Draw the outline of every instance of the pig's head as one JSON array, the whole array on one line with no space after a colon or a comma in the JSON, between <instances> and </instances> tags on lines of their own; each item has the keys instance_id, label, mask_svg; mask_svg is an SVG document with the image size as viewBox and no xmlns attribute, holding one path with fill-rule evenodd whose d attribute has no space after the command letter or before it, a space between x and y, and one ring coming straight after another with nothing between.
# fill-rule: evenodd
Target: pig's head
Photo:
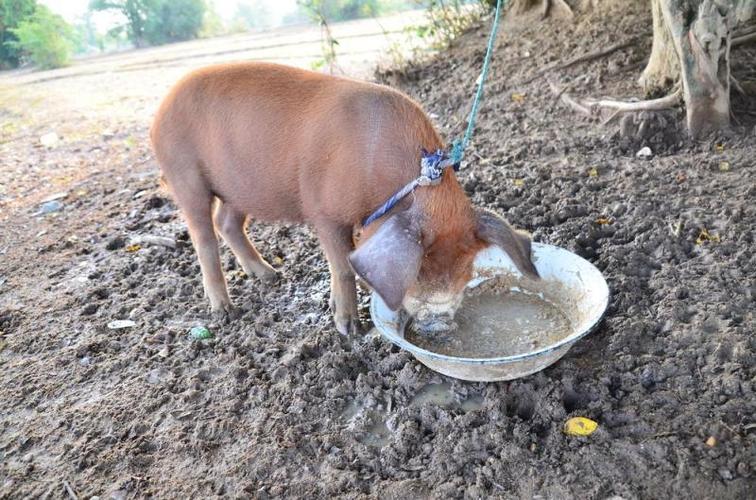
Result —
<instances>
[{"instance_id":1,"label":"pig's head","mask_svg":"<svg viewBox=\"0 0 756 500\"><path fill-rule=\"evenodd\" d=\"M393 311L403 307L413 317L417 328L430 332L444 331L452 327L454 316L462 300L465 287L473 273L473 262L477 253L488 246L495 245L505 251L522 274L532 278L539 278L531 259L531 240L526 234L516 231L504 220L492 212L472 207L465 196L464 203L432 205L415 201L410 208L389 216L376 231L366 237L349 257L355 272L369 284Z\"/></svg>"}]
</instances>

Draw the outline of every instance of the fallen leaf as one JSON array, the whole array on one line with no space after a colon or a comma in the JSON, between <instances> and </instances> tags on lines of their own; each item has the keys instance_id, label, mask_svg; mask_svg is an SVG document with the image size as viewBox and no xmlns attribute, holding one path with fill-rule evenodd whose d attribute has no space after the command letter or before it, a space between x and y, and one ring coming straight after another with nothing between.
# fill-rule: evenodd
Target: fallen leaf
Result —
<instances>
[{"instance_id":1,"label":"fallen leaf","mask_svg":"<svg viewBox=\"0 0 756 500\"><path fill-rule=\"evenodd\" d=\"M714 436L710 436L706 441L705 444L710 447L712 447L716 446L717 442L716 438Z\"/></svg>"},{"instance_id":2,"label":"fallen leaf","mask_svg":"<svg viewBox=\"0 0 756 500\"><path fill-rule=\"evenodd\" d=\"M599 225L607 225L612 223L611 219L610 219L606 217L598 217L600 218L596 219L595 223Z\"/></svg>"},{"instance_id":3,"label":"fallen leaf","mask_svg":"<svg viewBox=\"0 0 756 500\"><path fill-rule=\"evenodd\" d=\"M725 149L724 144L719 143L715 145L715 151L718 153L722 153L724 150Z\"/></svg>"},{"instance_id":4,"label":"fallen leaf","mask_svg":"<svg viewBox=\"0 0 756 500\"><path fill-rule=\"evenodd\" d=\"M719 163L719 170L722 172L727 172L731 170L730 163L726 161L723 161Z\"/></svg>"},{"instance_id":5,"label":"fallen leaf","mask_svg":"<svg viewBox=\"0 0 756 500\"><path fill-rule=\"evenodd\" d=\"M524 102L526 95L521 93L512 93L511 97L513 102L520 103Z\"/></svg>"},{"instance_id":6,"label":"fallen leaf","mask_svg":"<svg viewBox=\"0 0 756 500\"><path fill-rule=\"evenodd\" d=\"M273 259L273 263L277 265L279 265L283 264L284 260L280 257L279 256L275 256Z\"/></svg>"},{"instance_id":7,"label":"fallen leaf","mask_svg":"<svg viewBox=\"0 0 756 500\"><path fill-rule=\"evenodd\" d=\"M114 320L107 324L108 328L114 330L122 329L134 327L136 324L136 322L132 320Z\"/></svg>"},{"instance_id":8,"label":"fallen leaf","mask_svg":"<svg viewBox=\"0 0 756 500\"><path fill-rule=\"evenodd\" d=\"M513 184L518 187L524 186L525 182L524 179L516 178L517 179L513 179Z\"/></svg>"},{"instance_id":9,"label":"fallen leaf","mask_svg":"<svg viewBox=\"0 0 756 500\"><path fill-rule=\"evenodd\" d=\"M137 244L133 244L131 245L130 245L125 248L126 252L133 253L138 251L142 248L141 245Z\"/></svg>"},{"instance_id":10,"label":"fallen leaf","mask_svg":"<svg viewBox=\"0 0 756 500\"><path fill-rule=\"evenodd\" d=\"M686 172L678 172L675 178L675 180L679 183L681 183L687 180L687 175L684 173Z\"/></svg>"},{"instance_id":11,"label":"fallen leaf","mask_svg":"<svg viewBox=\"0 0 756 500\"><path fill-rule=\"evenodd\" d=\"M714 243L719 243L720 239L719 235L713 234L709 232L706 228L701 228L700 232L696 240L696 245L702 245L703 243L708 241Z\"/></svg>"},{"instance_id":12,"label":"fallen leaf","mask_svg":"<svg viewBox=\"0 0 756 500\"><path fill-rule=\"evenodd\" d=\"M588 171L588 176L591 177L598 177L599 174L597 169L595 167L591 167Z\"/></svg>"},{"instance_id":13,"label":"fallen leaf","mask_svg":"<svg viewBox=\"0 0 756 500\"><path fill-rule=\"evenodd\" d=\"M577 436L590 436L598 427L598 423L590 419L583 417L574 417L567 420L564 425L563 432L568 435Z\"/></svg>"}]
</instances>

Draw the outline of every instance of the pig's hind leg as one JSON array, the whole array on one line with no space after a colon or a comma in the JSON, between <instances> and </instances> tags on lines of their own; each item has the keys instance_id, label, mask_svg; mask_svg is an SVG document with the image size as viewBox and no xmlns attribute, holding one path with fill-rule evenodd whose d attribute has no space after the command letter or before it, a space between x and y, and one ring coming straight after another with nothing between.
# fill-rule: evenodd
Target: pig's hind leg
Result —
<instances>
[{"instance_id":1,"label":"pig's hind leg","mask_svg":"<svg viewBox=\"0 0 756 500\"><path fill-rule=\"evenodd\" d=\"M314 224L320 241L324 249L329 265L331 280L331 292L330 305L337 330L344 335L356 335L360 329L360 325L357 313L357 299L355 277L348 260L349 253L353 250L352 239L352 226L342 226L328 222Z\"/></svg>"},{"instance_id":2,"label":"pig's hind leg","mask_svg":"<svg viewBox=\"0 0 756 500\"><path fill-rule=\"evenodd\" d=\"M228 244L247 276L256 276L264 282L269 283L274 282L279 275L261 256L245 233L246 215L233 209L228 205L220 202L215 214L215 224L224 240Z\"/></svg>"},{"instance_id":3,"label":"pig's hind leg","mask_svg":"<svg viewBox=\"0 0 756 500\"><path fill-rule=\"evenodd\" d=\"M226 281L222 271L219 252L219 244L213 223L212 208L214 197L213 193L208 190L198 169L194 171L189 169L178 171L163 168L164 180L185 217L192 242L198 257L201 269L205 294L210 302L213 313L218 314L224 314L231 311L232 307L228 294Z\"/></svg>"}]
</instances>

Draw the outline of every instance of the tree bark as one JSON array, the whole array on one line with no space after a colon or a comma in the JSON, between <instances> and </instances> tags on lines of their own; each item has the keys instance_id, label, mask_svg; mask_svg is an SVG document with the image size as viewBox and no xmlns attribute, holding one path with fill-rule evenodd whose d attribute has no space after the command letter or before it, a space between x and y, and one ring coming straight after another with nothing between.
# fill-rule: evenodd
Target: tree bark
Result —
<instances>
[{"instance_id":1,"label":"tree bark","mask_svg":"<svg viewBox=\"0 0 756 500\"><path fill-rule=\"evenodd\" d=\"M707 133L729 127L730 123L730 54L731 32L736 20L735 2L725 2L721 0L654 0L660 2L663 16L670 33L680 64L684 100L686 105L687 127L690 134L694 137L699 137Z\"/></svg>"},{"instance_id":2,"label":"tree bark","mask_svg":"<svg viewBox=\"0 0 756 500\"><path fill-rule=\"evenodd\" d=\"M679 61L672 40L670 32L667 27L659 0L651 0L651 5L653 20L653 40L651 53L647 65L640 78L639 83L647 95L657 94L669 88L679 77Z\"/></svg>"}]
</instances>

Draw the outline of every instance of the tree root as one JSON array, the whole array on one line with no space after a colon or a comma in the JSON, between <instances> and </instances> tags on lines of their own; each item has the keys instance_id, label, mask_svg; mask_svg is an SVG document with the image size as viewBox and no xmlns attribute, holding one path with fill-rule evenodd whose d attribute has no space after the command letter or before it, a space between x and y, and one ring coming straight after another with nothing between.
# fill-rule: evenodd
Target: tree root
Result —
<instances>
[{"instance_id":1,"label":"tree root","mask_svg":"<svg viewBox=\"0 0 756 500\"><path fill-rule=\"evenodd\" d=\"M735 47L741 45L747 44L751 42L756 42L756 31L731 39L731 47Z\"/></svg>"},{"instance_id":2,"label":"tree root","mask_svg":"<svg viewBox=\"0 0 756 500\"><path fill-rule=\"evenodd\" d=\"M606 125L622 114L630 112L657 111L673 108L681 101L681 91L678 87L673 93L661 98L642 101L629 102L607 99L596 99L590 98L579 100L575 99L568 94L565 89L560 89L555 83L548 81L553 94L558 98L566 105L572 109L582 114L589 116L597 116L603 108L614 111L602 124Z\"/></svg>"}]
</instances>

